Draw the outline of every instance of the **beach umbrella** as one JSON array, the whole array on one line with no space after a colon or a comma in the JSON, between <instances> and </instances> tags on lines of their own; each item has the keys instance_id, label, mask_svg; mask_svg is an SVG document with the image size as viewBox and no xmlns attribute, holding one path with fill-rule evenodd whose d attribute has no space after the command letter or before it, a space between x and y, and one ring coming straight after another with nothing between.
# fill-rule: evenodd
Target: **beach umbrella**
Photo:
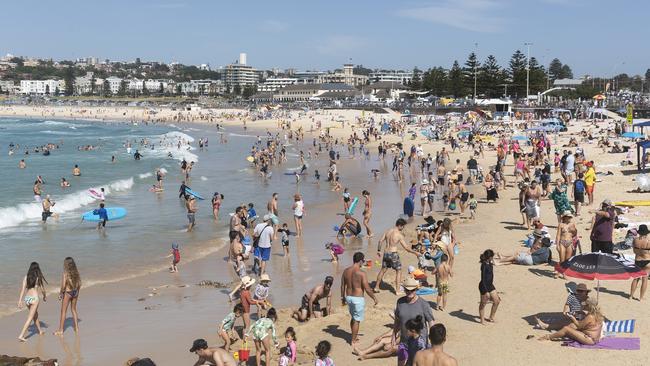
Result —
<instances>
[{"instance_id":1,"label":"beach umbrella","mask_svg":"<svg viewBox=\"0 0 650 366\"><path fill-rule=\"evenodd\" d=\"M637 266L631 261L619 255L597 252L578 255L573 256L563 263L558 263L555 268L557 272L570 277L588 280L597 280L597 301L599 292L599 284L600 280L625 280L647 276L646 272Z\"/></svg>"},{"instance_id":2,"label":"beach umbrella","mask_svg":"<svg viewBox=\"0 0 650 366\"><path fill-rule=\"evenodd\" d=\"M519 140L524 141L529 139L528 137L521 135L516 135L518 136L514 136L510 139L515 140Z\"/></svg>"},{"instance_id":3,"label":"beach umbrella","mask_svg":"<svg viewBox=\"0 0 650 366\"><path fill-rule=\"evenodd\" d=\"M631 139L639 138L643 138L645 135L641 133L637 132L627 132L620 135L624 138L633 138Z\"/></svg>"},{"instance_id":4,"label":"beach umbrella","mask_svg":"<svg viewBox=\"0 0 650 366\"><path fill-rule=\"evenodd\" d=\"M606 99L606 96L602 94L598 94L594 96L593 99L598 100L602 100Z\"/></svg>"}]
</instances>

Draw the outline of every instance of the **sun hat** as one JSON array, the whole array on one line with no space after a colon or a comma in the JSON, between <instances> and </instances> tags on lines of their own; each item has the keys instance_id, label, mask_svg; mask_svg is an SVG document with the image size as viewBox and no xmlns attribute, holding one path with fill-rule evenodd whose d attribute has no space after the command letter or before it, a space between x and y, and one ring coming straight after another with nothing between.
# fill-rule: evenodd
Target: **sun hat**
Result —
<instances>
[{"instance_id":1,"label":"sun hat","mask_svg":"<svg viewBox=\"0 0 650 366\"><path fill-rule=\"evenodd\" d=\"M241 278L241 282L244 287L249 287L253 285L256 281L256 280L248 276L244 276Z\"/></svg>"},{"instance_id":2,"label":"sun hat","mask_svg":"<svg viewBox=\"0 0 650 366\"><path fill-rule=\"evenodd\" d=\"M413 265L409 265L408 268L408 272L409 274L415 271L415 267Z\"/></svg>"},{"instance_id":3,"label":"sun hat","mask_svg":"<svg viewBox=\"0 0 650 366\"><path fill-rule=\"evenodd\" d=\"M590 291L586 285L587 284L581 283L576 286L576 291L583 291L590 292Z\"/></svg>"},{"instance_id":4,"label":"sun hat","mask_svg":"<svg viewBox=\"0 0 650 366\"><path fill-rule=\"evenodd\" d=\"M270 276L267 274L265 273L260 276L260 282L271 282Z\"/></svg>"},{"instance_id":5,"label":"sun hat","mask_svg":"<svg viewBox=\"0 0 650 366\"><path fill-rule=\"evenodd\" d=\"M420 286L420 282L411 277L409 277L405 279L402 284L405 289L408 290L414 290L419 288Z\"/></svg>"},{"instance_id":6,"label":"sun hat","mask_svg":"<svg viewBox=\"0 0 650 366\"><path fill-rule=\"evenodd\" d=\"M269 221L271 218L270 214L265 214L263 217L263 221Z\"/></svg>"},{"instance_id":7,"label":"sun hat","mask_svg":"<svg viewBox=\"0 0 650 366\"><path fill-rule=\"evenodd\" d=\"M429 183L427 179L423 179L422 182L422 184L428 184Z\"/></svg>"},{"instance_id":8,"label":"sun hat","mask_svg":"<svg viewBox=\"0 0 650 366\"><path fill-rule=\"evenodd\" d=\"M643 224L639 226L637 231L639 235L643 236L648 234L649 232L650 234L650 230L649 230L647 225L645 224Z\"/></svg>"},{"instance_id":9,"label":"sun hat","mask_svg":"<svg viewBox=\"0 0 650 366\"><path fill-rule=\"evenodd\" d=\"M563 217L574 217L573 213L569 210L565 210L561 215Z\"/></svg>"},{"instance_id":10,"label":"sun hat","mask_svg":"<svg viewBox=\"0 0 650 366\"><path fill-rule=\"evenodd\" d=\"M601 205L612 206L613 204L611 200L610 199L606 199L604 200L603 200Z\"/></svg>"}]
</instances>

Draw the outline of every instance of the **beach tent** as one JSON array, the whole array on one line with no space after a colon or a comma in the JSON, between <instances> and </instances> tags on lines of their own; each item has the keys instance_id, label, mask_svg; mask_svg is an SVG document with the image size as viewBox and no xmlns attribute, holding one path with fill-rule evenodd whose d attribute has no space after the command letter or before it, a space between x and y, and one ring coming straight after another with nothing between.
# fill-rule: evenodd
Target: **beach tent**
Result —
<instances>
[{"instance_id":1,"label":"beach tent","mask_svg":"<svg viewBox=\"0 0 650 366\"><path fill-rule=\"evenodd\" d=\"M602 100L606 99L606 96L602 94L598 94L594 96L593 99L598 100Z\"/></svg>"},{"instance_id":2,"label":"beach tent","mask_svg":"<svg viewBox=\"0 0 650 366\"><path fill-rule=\"evenodd\" d=\"M632 130L637 129L635 128L640 128L641 132L643 132L643 128L646 127L650 127L650 119L634 119L633 121Z\"/></svg>"}]
</instances>

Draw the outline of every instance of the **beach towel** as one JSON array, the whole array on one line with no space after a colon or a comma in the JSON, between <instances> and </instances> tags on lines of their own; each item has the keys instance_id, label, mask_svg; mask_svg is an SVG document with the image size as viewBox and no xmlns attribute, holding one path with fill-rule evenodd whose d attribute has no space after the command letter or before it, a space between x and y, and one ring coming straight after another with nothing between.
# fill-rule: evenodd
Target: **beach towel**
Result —
<instances>
[{"instance_id":1,"label":"beach towel","mask_svg":"<svg viewBox=\"0 0 650 366\"><path fill-rule=\"evenodd\" d=\"M576 348L591 349L597 349L620 350L640 350L640 338L621 338L610 337L599 340L601 341L594 345L584 345L576 341L566 342L562 345Z\"/></svg>"},{"instance_id":2,"label":"beach towel","mask_svg":"<svg viewBox=\"0 0 650 366\"><path fill-rule=\"evenodd\" d=\"M604 333L633 333L635 326L635 320L624 320L604 322Z\"/></svg>"}]
</instances>

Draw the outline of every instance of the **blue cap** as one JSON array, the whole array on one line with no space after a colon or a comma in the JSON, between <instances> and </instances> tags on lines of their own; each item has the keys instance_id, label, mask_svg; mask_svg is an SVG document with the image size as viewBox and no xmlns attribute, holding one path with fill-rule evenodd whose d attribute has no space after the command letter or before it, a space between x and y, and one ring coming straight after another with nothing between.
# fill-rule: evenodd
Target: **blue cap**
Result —
<instances>
[{"instance_id":1,"label":"blue cap","mask_svg":"<svg viewBox=\"0 0 650 366\"><path fill-rule=\"evenodd\" d=\"M173 242L172 245L172 249L178 249L179 246L178 243Z\"/></svg>"},{"instance_id":2,"label":"blue cap","mask_svg":"<svg viewBox=\"0 0 650 366\"><path fill-rule=\"evenodd\" d=\"M242 241L242 244L247 245L248 245L251 243L251 239L250 236L245 236Z\"/></svg>"}]
</instances>

